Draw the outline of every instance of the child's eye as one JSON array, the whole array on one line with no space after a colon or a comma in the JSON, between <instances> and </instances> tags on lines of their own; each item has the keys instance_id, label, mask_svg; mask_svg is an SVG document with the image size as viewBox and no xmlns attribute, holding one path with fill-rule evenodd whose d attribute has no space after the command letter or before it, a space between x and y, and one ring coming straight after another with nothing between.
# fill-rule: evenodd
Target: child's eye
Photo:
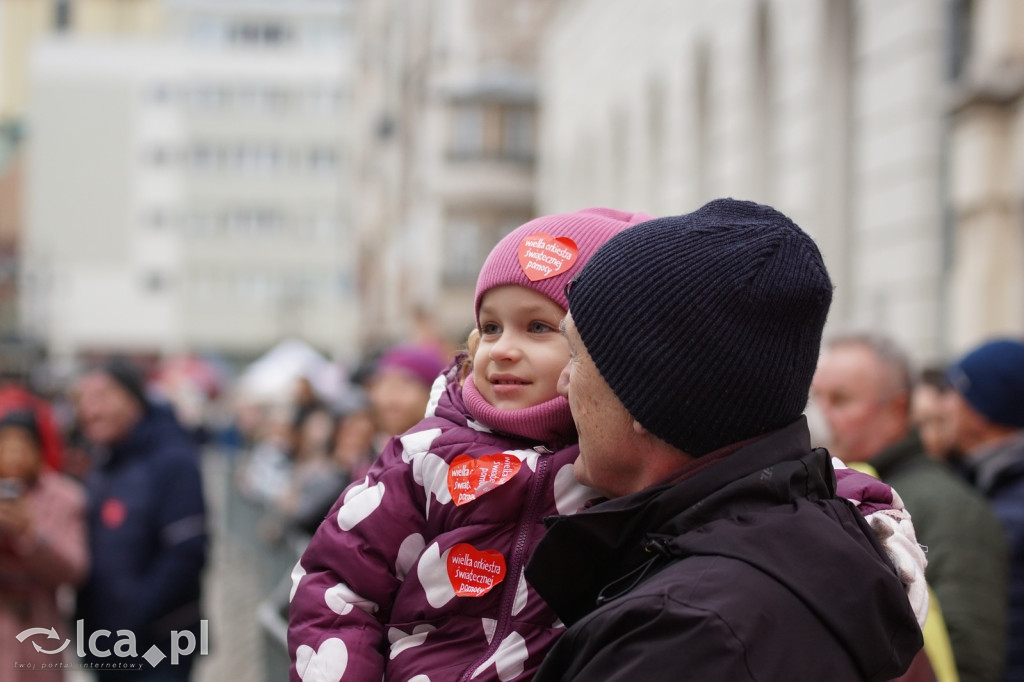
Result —
<instances>
[{"instance_id":1,"label":"child's eye","mask_svg":"<svg viewBox=\"0 0 1024 682\"><path fill-rule=\"evenodd\" d=\"M492 335L501 333L501 328L498 324L494 323L482 323L480 327L480 333L483 335Z\"/></svg>"},{"instance_id":2,"label":"child's eye","mask_svg":"<svg viewBox=\"0 0 1024 682\"><path fill-rule=\"evenodd\" d=\"M529 329L530 333L544 333L551 332L555 331L555 328L548 324L543 322L538 321L530 322Z\"/></svg>"}]
</instances>

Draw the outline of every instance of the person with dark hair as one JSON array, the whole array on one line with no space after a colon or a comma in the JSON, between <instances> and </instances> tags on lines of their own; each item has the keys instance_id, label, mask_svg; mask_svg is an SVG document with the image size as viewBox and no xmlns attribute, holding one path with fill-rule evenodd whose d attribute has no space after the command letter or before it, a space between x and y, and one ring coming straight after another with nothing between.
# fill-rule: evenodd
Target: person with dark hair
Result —
<instances>
[{"instance_id":1,"label":"person with dark hair","mask_svg":"<svg viewBox=\"0 0 1024 682\"><path fill-rule=\"evenodd\" d=\"M960 454L954 446L952 429L950 400L951 387L945 375L945 369L938 367L928 367L920 372L912 389L911 402L911 422L918 432L925 452L934 459L945 462L960 473Z\"/></svg>"},{"instance_id":2,"label":"person with dark hair","mask_svg":"<svg viewBox=\"0 0 1024 682\"><path fill-rule=\"evenodd\" d=\"M568 400L579 435L579 455L574 464L574 477L608 499L578 513L547 518L547 529L524 573L527 582L551 605L566 627L533 679L537 682L616 682L675 679L729 681L778 680L797 682L888 680L904 672L923 644L920 626L895 569L859 510L836 494L836 474L827 451L811 448L804 411L833 287L814 241L786 217L768 206L722 198L686 215L656 219L622 231L598 250L567 287L568 312L562 325L571 357L558 385Z\"/></svg>"},{"instance_id":3,"label":"person with dark hair","mask_svg":"<svg viewBox=\"0 0 1024 682\"><path fill-rule=\"evenodd\" d=\"M60 641L38 637L20 640L16 637L27 629L38 627L54 628L61 641L69 636L68 614L58 607L57 590L62 585L77 586L85 578L89 564L84 520L85 496L78 484L54 469L45 461L43 439L34 413L29 411L11 411L0 416L0 662L4 668L2 677L5 681L58 682L63 678L62 670L41 668L54 663L54 655L44 652L60 647ZM34 665L35 669L15 668L13 661Z\"/></svg>"},{"instance_id":4,"label":"person with dark hair","mask_svg":"<svg viewBox=\"0 0 1024 682\"><path fill-rule=\"evenodd\" d=\"M92 574L78 593L77 617L83 620L86 637L103 630L113 633L123 629L133 633L140 657L154 646L165 656L171 656L172 632L191 633L194 642L201 638L200 585L207 554L207 530L197 447L169 409L149 401L141 374L126 362L117 360L87 369L77 380L75 394L78 419L83 435L101 454L86 481L89 499L88 521L93 562ZM170 658L132 673L132 680L187 680L200 648L197 644L193 652L174 661ZM123 679L123 671L97 670L98 680ZM86 663L101 664L110 660L86 647Z\"/></svg>"}]
</instances>

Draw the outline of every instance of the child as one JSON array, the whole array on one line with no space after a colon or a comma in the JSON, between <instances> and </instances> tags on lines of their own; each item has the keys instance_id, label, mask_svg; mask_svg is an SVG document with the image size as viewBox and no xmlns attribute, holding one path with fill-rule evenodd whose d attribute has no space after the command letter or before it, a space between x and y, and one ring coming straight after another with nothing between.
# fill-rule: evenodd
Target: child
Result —
<instances>
[{"instance_id":1,"label":"child","mask_svg":"<svg viewBox=\"0 0 1024 682\"><path fill-rule=\"evenodd\" d=\"M425 420L390 442L362 482L349 488L332 509L294 570L289 636L293 680L383 680L426 682L454 680L529 680L545 654L564 628L523 577L523 567L544 532L544 516L573 513L597 495L576 482L571 467L578 454L575 429L566 399L556 393L557 380L568 359L568 347L558 328L567 308L564 287L594 251L615 233L650 216L604 209L541 217L515 229L494 248L481 270L476 289L477 330L471 337L471 372L458 360L435 383Z\"/></svg>"},{"instance_id":2,"label":"child","mask_svg":"<svg viewBox=\"0 0 1024 682\"><path fill-rule=\"evenodd\" d=\"M63 679L63 671L53 665L62 661L61 656L45 653L60 648L71 634L66 615L58 606L58 588L62 585L78 585L85 577L88 565L84 517L85 496L77 483L44 465L45 443L34 413L11 411L0 417L0 661L5 666L3 680L31 680L35 682L55 682ZM59 640L36 636L33 641L15 638L18 634L35 627L56 628ZM35 669L10 669L14 661L34 665Z\"/></svg>"}]
</instances>

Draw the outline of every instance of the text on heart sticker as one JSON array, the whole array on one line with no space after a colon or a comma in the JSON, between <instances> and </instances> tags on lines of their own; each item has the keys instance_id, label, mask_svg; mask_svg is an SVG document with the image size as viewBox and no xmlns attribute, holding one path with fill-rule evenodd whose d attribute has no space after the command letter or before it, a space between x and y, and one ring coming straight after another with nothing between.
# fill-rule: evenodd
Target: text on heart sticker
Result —
<instances>
[{"instance_id":1,"label":"text on heart sticker","mask_svg":"<svg viewBox=\"0 0 1024 682\"><path fill-rule=\"evenodd\" d=\"M552 277L568 270L576 261L578 254L578 248L574 241L565 237L556 238L544 233L536 233L525 238L520 244L518 252L519 262L524 272L531 281L536 281Z\"/></svg>"},{"instance_id":2,"label":"text on heart sticker","mask_svg":"<svg viewBox=\"0 0 1024 682\"><path fill-rule=\"evenodd\" d=\"M521 466L521 462L517 457L507 454L497 454L485 455L476 459L464 454L453 459L448 472L447 482L453 501L457 505L463 505L502 485L515 476Z\"/></svg>"},{"instance_id":3,"label":"text on heart sticker","mask_svg":"<svg viewBox=\"0 0 1024 682\"><path fill-rule=\"evenodd\" d=\"M478 550L468 543L459 543L448 552L447 568L450 581L457 596L464 597L481 597L504 580L506 568L504 558L500 552L493 550Z\"/></svg>"}]
</instances>

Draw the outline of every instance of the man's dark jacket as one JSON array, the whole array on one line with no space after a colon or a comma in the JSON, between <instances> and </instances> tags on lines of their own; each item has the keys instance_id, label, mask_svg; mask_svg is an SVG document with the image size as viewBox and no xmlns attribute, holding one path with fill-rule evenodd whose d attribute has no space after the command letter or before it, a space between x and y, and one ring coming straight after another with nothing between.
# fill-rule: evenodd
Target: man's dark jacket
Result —
<instances>
[{"instance_id":1,"label":"man's dark jacket","mask_svg":"<svg viewBox=\"0 0 1024 682\"><path fill-rule=\"evenodd\" d=\"M835 480L830 458L824 450L810 450L806 422L802 419L700 469L680 482L661 485L601 504L573 516L554 518L525 575L569 627L543 663L534 681L654 682L660 680L830 682L888 680L904 672L923 643L921 633L903 587L860 513L847 501L835 498Z\"/></svg>"},{"instance_id":2,"label":"man's dark jacket","mask_svg":"<svg viewBox=\"0 0 1024 682\"><path fill-rule=\"evenodd\" d=\"M91 472L88 478L90 547L92 552L92 572L79 594L76 618L84 619L85 635L100 629L110 630L111 636L96 640L102 648L112 651L119 638L117 630L133 631L140 657L155 643L167 656L173 630L190 630L197 635L196 653L199 651L200 585L207 549L206 523L197 447L166 407L151 405L129 435L111 448L107 460ZM94 658L86 647L86 661L108 663L116 658Z\"/></svg>"}]
</instances>

